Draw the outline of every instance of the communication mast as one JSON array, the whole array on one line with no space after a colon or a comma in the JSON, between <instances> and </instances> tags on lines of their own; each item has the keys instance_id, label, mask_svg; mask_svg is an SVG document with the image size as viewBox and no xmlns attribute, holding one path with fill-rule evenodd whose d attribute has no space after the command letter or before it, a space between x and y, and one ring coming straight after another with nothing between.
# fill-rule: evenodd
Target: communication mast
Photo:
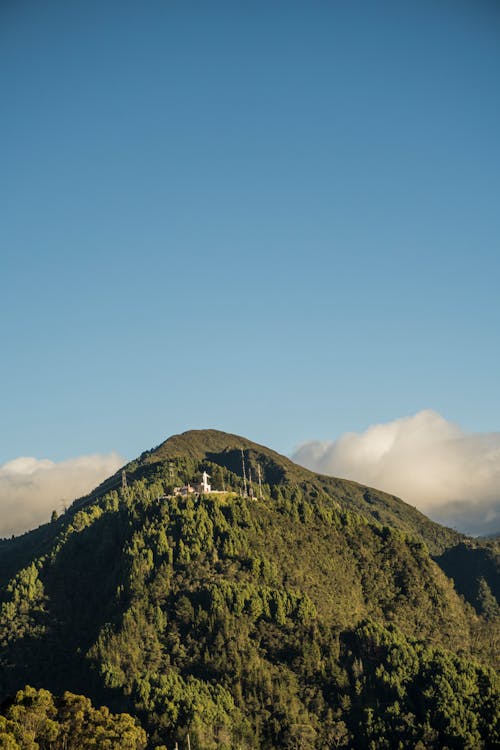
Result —
<instances>
[{"instance_id":1,"label":"communication mast","mask_svg":"<svg viewBox=\"0 0 500 750\"><path fill-rule=\"evenodd\" d=\"M245 497L247 497L247 482L246 478L245 461L243 449L241 449L242 464L243 484L244 488L243 495Z\"/></svg>"},{"instance_id":2,"label":"communication mast","mask_svg":"<svg viewBox=\"0 0 500 750\"><path fill-rule=\"evenodd\" d=\"M253 497L253 493L252 478L251 468L249 466L249 496L252 497Z\"/></svg>"},{"instance_id":3,"label":"communication mast","mask_svg":"<svg viewBox=\"0 0 500 750\"><path fill-rule=\"evenodd\" d=\"M262 499L262 484L261 469L260 464L257 464L258 477L259 491L259 499Z\"/></svg>"}]
</instances>

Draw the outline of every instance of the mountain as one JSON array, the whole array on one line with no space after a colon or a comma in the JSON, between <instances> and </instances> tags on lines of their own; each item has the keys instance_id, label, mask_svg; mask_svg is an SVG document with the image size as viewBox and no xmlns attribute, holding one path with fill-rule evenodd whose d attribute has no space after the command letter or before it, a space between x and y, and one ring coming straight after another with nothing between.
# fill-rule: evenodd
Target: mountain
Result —
<instances>
[{"instance_id":1,"label":"mountain","mask_svg":"<svg viewBox=\"0 0 500 750\"><path fill-rule=\"evenodd\" d=\"M494 748L499 739L498 679L494 670L498 655L498 565L495 551L434 523L398 498L352 482L314 474L271 450L238 436L207 429L175 436L136 459L53 522L20 537L0 543L0 696L6 699L27 683L59 694L71 690L139 719L149 734L149 747L190 737L192 748L315 748L320 746L355 748ZM210 474L214 494L176 496L173 489L199 480L203 470ZM469 569L456 585L449 572Z\"/></svg>"},{"instance_id":2,"label":"mountain","mask_svg":"<svg viewBox=\"0 0 500 750\"><path fill-rule=\"evenodd\" d=\"M196 467L202 464L228 469L236 476L242 476L241 451L245 451L245 462L255 481L257 477L257 463L260 467L264 482L271 486L302 486L306 492L324 492L335 498L343 509L358 512L379 522L422 537L433 553L438 553L464 540L464 535L433 522L415 508L390 494L361 485L355 482L317 474L294 463L286 457L242 437L214 430L192 430L180 435L173 436L157 447L144 453L136 460L126 466L127 473L132 479L153 476L169 461L184 462L187 468L196 471ZM121 483L121 470L97 489L97 496L107 489L117 489ZM236 481L239 489L242 482Z\"/></svg>"}]
</instances>

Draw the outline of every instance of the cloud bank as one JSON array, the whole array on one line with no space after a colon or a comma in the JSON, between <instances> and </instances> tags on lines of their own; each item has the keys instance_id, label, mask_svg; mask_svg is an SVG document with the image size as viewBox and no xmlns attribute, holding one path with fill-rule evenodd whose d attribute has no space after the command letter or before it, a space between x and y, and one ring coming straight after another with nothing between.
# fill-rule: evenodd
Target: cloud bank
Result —
<instances>
[{"instance_id":1,"label":"cloud bank","mask_svg":"<svg viewBox=\"0 0 500 750\"><path fill-rule=\"evenodd\" d=\"M88 493L125 463L123 458L115 453L101 455L97 454L77 457L57 463L47 459L38 459L30 457L19 457L0 466L0 537L5 537L24 532L48 521L53 510L60 513L63 505L68 505L76 498Z\"/></svg>"},{"instance_id":2,"label":"cloud bank","mask_svg":"<svg viewBox=\"0 0 500 750\"><path fill-rule=\"evenodd\" d=\"M347 433L334 441L311 441L300 445L293 457L294 461L317 472L348 478L397 495L437 521L472 535L486 534L500 531L500 433L468 434L433 410L425 410L411 416L372 426L362 433Z\"/></svg>"}]
</instances>

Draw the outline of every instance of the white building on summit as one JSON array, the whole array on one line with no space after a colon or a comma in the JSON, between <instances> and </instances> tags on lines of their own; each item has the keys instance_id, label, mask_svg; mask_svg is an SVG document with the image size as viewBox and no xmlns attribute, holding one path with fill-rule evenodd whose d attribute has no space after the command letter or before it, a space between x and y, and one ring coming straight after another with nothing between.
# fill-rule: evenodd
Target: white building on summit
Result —
<instances>
[{"instance_id":1,"label":"white building on summit","mask_svg":"<svg viewBox=\"0 0 500 750\"><path fill-rule=\"evenodd\" d=\"M202 475L202 480L200 483L196 483L192 485L190 483L180 488L175 488L174 494L186 495L195 493L200 494L207 494L212 492L211 486L208 482L210 476L205 470Z\"/></svg>"},{"instance_id":2,"label":"white building on summit","mask_svg":"<svg viewBox=\"0 0 500 750\"><path fill-rule=\"evenodd\" d=\"M198 485L200 489L198 490L201 492L206 493L210 493L211 491L211 485L207 483L210 476L209 476L205 470L202 475L202 481L200 485Z\"/></svg>"}]
</instances>

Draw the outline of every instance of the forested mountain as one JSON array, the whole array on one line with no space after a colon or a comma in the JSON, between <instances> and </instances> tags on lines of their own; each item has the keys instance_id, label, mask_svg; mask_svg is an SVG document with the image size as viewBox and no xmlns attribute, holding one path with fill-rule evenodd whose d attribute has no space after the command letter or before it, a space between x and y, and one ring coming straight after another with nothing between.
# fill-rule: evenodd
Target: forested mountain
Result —
<instances>
[{"instance_id":1,"label":"forested mountain","mask_svg":"<svg viewBox=\"0 0 500 750\"><path fill-rule=\"evenodd\" d=\"M53 702L54 722L64 709L64 691L84 694L96 704L133 715L116 722L132 722L135 748L183 742L189 732L192 750L218 748L436 748L494 748L500 740L498 679L494 670L498 656L498 556L492 543L488 548L434 523L399 499L355 483L314 474L272 451L239 437L211 430L178 435L126 466L126 487L119 472L86 498L79 499L62 517L30 533L0 543L0 694L6 703L4 726L15 708L21 715L31 694L39 701L39 690L13 696L27 684L45 690L43 704ZM178 496L173 488L198 480L203 471L210 473L214 494ZM145 727L149 740L142 740L135 718ZM61 718L60 738L69 731Z\"/></svg>"}]
</instances>

